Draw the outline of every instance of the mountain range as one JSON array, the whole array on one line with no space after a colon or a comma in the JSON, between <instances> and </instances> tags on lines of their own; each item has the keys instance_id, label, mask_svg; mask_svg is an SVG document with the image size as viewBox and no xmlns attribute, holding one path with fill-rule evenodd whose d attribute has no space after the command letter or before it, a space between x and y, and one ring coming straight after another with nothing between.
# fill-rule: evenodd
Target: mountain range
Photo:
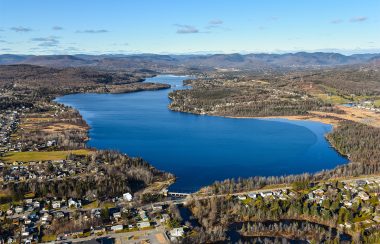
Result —
<instances>
[{"instance_id":1,"label":"mountain range","mask_svg":"<svg viewBox=\"0 0 380 244\"><path fill-rule=\"evenodd\" d=\"M380 59L380 54L357 54L348 56L337 53L331 53L317 52L313 53L301 52L296 53L276 54L240 54L236 53L232 54L189 55L170 55L148 54L124 55L88 55L84 54L70 55L22 55L6 54L0 55L0 65L21 64L27 64L52 67L99 67L109 69L126 69L133 68L161 70L185 67L199 70L206 69L236 69L243 70L273 68L296 68L319 67L332 67L342 65L364 64L379 63Z\"/></svg>"}]
</instances>

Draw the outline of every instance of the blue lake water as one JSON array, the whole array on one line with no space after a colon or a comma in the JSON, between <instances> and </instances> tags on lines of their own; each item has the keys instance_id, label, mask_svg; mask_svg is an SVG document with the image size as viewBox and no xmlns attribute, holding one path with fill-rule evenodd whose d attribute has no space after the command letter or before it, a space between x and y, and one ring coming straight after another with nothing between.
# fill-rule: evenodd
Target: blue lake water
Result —
<instances>
[{"instance_id":1,"label":"blue lake water","mask_svg":"<svg viewBox=\"0 0 380 244\"><path fill-rule=\"evenodd\" d=\"M317 171L334 168L336 165L346 163L347 159L339 155L329 144L323 136L331 130L333 126L317 122L303 121L292 121L281 119L238 119L189 114L170 111L167 107L169 103L168 93L173 89L183 89L182 81L188 77L168 76L158 76L146 80L150 82L158 82L172 84L171 89L123 94L77 94L60 97L55 100L78 109L91 128L89 132L90 139L87 145L101 149L113 149L121 151L131 156L142 157L158 169L164 170L175 174L178 178L175 184L170 189L174 191L196 191L201 187L226 178L293 174Z\"/></svg>"}]
</instances>

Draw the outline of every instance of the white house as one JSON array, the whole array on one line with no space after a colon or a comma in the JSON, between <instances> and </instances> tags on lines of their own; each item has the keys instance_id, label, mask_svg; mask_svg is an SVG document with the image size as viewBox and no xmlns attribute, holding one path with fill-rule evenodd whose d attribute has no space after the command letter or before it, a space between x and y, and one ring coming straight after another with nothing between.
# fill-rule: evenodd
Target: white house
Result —
<instances>
[{"instance_id":1,"label":"white house","mask_svg":"<svg viewBox=\"0 0 380 244\"><path fill-rule=\"evenodd\" d=\"M113 231L119 231L123 230L123 225L114 225L116 226L112 226L111 229Z\"/></svg>"},{"instance_id":2,"label":"white house","mask_svg":"<svg viewBox=\"0 0 380 244\"><path fill-rule=\"evenodd\" d=\"M15 209L15 213L22 213L23 211L23 207L19 206L18 205Z\"/></svg>"},{"instance_id":3,"label":"white house","mask_svg":"<svg viewBox=\"0 0 380 244\"><path fill-rule=\"evenodd\" d=\"M184 230L181 226L181 228L174 228L174 229L170 231L170 235L173 237L182 237L184 234Z\"/></svg>"},{"instance_id":4,"label":"white house","mask_svg":"<svg viewBox=\"0 0 380 244\"><path fill-rule=\"evenodd\" d=\"M257 196L256 193L248 193L248 197L253 198L251 199L256 199Z\"/></svg>"},{"instance_id":5,"label":"white house","mask_svg":"<svg viewBox=\"0 0 380 244\"><path fill-rule=\"evenodd\" d=\"M129 193L124 193L123 196L123 200L128 201L132 201L133 198L131 194Z\"/></svg>"},{"instance_id":6,"label":"white house","mask_svg":"<svg viewBox=\"0 0 380 244\"><path fill-rule=\"evenodd\" d=\"M113 218L117 219L120 218L121 218L121 212L116 212L114 213L113 214Z\"/></svg>"},{"instance_id":7,"label":"white house","mask_svg":"<svg viewBox=\"0 0 380 244\"><path fill-rule=\"evenodd\" d=\"M141 221L143 222L138 222L137 225L138 228L145 228L150 227L150 222L146 221Z\"/></svg>"},{"instance_id":8,"label":"white house","mask_svg":"<svg viewBox=\"0 0 380 244\"><path fill-rule=\"evenodd\" d=\"M260 195L265 198L266 197L272 196L274 194L271 192L261 192Z\"/></svg>"},{"instance_id":9,"label":"white house","mask_svg":"<svg viewBox=\"0 0 380 244\"><path fill-rule=\"evenodd\" d=\"M238 199L241 200L246 200L246 196L242 195L238 195Z\"/></svg>"},{"instance_id":10,"label":"white house","mask_svg":"<svg viewBox=\"0 0 380 244\"><path fill-rule=\"evenodd\" d=\"M358 193L358 196L364 201L370 200L369 199L369 197L367 193L363 191L362 191Z\"/></svg>"},{"instance_id":11,"label":"white house","mask_svg":"<svg viewBox=\"0 0 380 244\"><path fill-rule=\"evenodd\" d=\"M61 207L61 202L59 201L53 201L52 206L52 208L57 209Z\"/></svg>"},{"instance_id":12,"label":"white house","mask_svg":"<svg viewBox=\"0 0 380 244\"><path fill-rule=\"evenodd\" d=\"M71 198L68 200L68 205L69 207L73 207L77 208L81 207L81 203L76 201Z\"/></svg>"}]
</instances>

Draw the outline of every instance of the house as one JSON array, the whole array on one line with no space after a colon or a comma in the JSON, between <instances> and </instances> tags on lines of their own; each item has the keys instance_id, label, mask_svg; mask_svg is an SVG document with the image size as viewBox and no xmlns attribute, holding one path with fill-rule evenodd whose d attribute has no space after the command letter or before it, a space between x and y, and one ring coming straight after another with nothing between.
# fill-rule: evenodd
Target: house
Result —
<instances>
[{"instance_id":1,"label":"house","mask_svg":"<svg viewBox=\"0 0 380 244\"><path fill-rule=\"evenodd\" d=\"M346 221L345 226L347 229L351 229L352 227L352 223L347 222Z\"/></svg>"},{"instance_id":2,"label":"house","mask_svg":"<svg viewBox=\"0 0 380 244\"><path fill-rule=\"evenodd\" d=\"M15 208L15 213L19 213L18 214L23 212L24 209L22 208L24 207L18 206Z\"/></svg>"},{"instance_id":3,"label":"house","mask_svg":"<svg viewBox=\"0 0 380 244\"><path fill-rule=\"evenodd\" d=\"M37 201L33 203L33 207L36 208L40 208L40 202Z\"/></svg>"},{"instance_id":4,"label":"house","mask_svg":"<svg viewBox=\"0 0 380 244\"><path fill-rule=\"evenodd\" d=\"M114 212L113 214L113 218L117 219L120 218L121 218L121 212Z\"/></svg>"},{"instance_id":5,"label":"house","mask_svg":"<svg viewBox=\"0 0 380 244\"><path fill-rule=\"evenodd\" d=\"M69 207L80 208L81 206L81 202L73 200L71 197L68 201L68 205Z\"/></svg>"},{"instance_id":6,"label":"house","mask_svg":"<svg viewBox=\"0 0 380 244\"><path fill-rule=\"evenodd\" d=\"M251 199L256 199L257 195L258 194L252 193L248 193L248 197L253 198Z\"/></svg>"},{"instance_id":7,"label":"house","mask_svg":"<svg viewBox=\"0 0 380 244\"><path fill-rule=\"evenodd\" d=\"M272 192L261 192L260 195L265 198L266 197L272 196Z\"/></svg>"},{"instance_id":8,"label":"house","mask_svg":"<svg viewBox=\"0 0 380 244\"><path fill-rule=\"evenodd\" d=\"M98 218L101 216L101 209L99 208L95 208L97 209L92 209L91 212L91 216Z\"/></svg>"},{"instance_id":9,"label":"house","mask_svg":"<svg viewBox=\"0 0 380 244\"><path fill-rule=\"evenodd\" d=\"M239 200L242 200L240 201L246 200L246 196L242 195L239 195L237 196Z\"/></svg>"},{"instance_id":10,"label":"house","mask_svg":"<svg viewBox=\"0 0 380 244\"><path fill-rule=\"evenodd\" d=\"M144 228L150 227L150 222L146 221L142 221L137 223L137 227L141 229Z\"/></svg>"},{"instance_id":11,"label":"house","mask_svg":"<svg viewBox=\"0 0 380 244\"><path fill-rule=\"evenodd\" d=\"M170 231L170 235L173 237L182 237L184 234L184 230L181 226L181 228L174 228L174 229Z\"/></svg>"},{"instance_id":12,"label":"house","mask_svg":"<svg viewBox=\"0 0 380 244\"><path fill-rule=\"evenodd\" d=\"M61 202L59 201L53 201L52 203L52 207L53 209L57 209L61 207Z\"/></svg>"},{"instance_id":13,"label":"house","mask_svg":"<svg viewBox=\"0 0 380 244\"><path fill-rule=\"evenodd\" d=\"M152 210L155 211L161 211L163 209L162 205L158 204L152 204Z\"/></svg>"},{"instance_id":14,"label":"house","mask_svg":"<svg viewBox=\"0 0 380 244\"><path fill-rule=\"evenodd\" d=\"M65 216L63 212L59 211L58 211L54 213L55 218L60 219L58 218L63 218Z\"/></svg>"},{"instance_id":15,"label":"house","mask_svg":"<svg viewBox=\"0 0 380 244\"><path fill-rule=\"evenodd\" d=\"M133 198L131 194L129 193L124 193L123 196L123 200L128 201L132 201Z\"/></svg>"},{"instance_id":16,"label":"house","mask_svg":"<svg viewBox=\"0 0 380 244\"><path fill-rule=\"evenodd\" d=\"M111 231L115 231L114 232L118 231L122 231L123 229L123 225L115 225L111 227Z\"/></svg>"},{"instance_id":17,"label":"house","mask_svg":"<svg viewBox=\"0 0 380 244\"><path fill-rule=\"evenodd\" d=\"M362 191L358 193L358 196L364 201L370 200L369 199L369 197L367 193L363 191Z\"/></svg>"},{"instance_id":18,"label":"house","mask_svg":"<svg viewBox=\"0 0 380 244\"><path fill-rule=\"evenodd\" d=\"M25 203L27 204L31 204L33 201L33 199L29 198L31 199L25 199Z\"/></svg>"},{"instance_id":19,"label":"house","mask_svg":"<svg viewBox=\"0 0 380 244\"><path fill-rule=\"evenodd\" d=\"M324 194L324 190L320 189L317 189L313 191L313 193L320 196Z\"/></svg>"},{"instance_id":20,"label":"house","mask_svg":"<svg viewBox=\"0 0 380 244\"><path fill-rule=\"evenodd\" d=\"M160 221L162 223L163 223L170 219L170 216L167 214L162 214Z\"/></svg>"},{"instance_id":21,"label":"house","mask_svg":"<svg viewBox=\"0 0 380 244\"><path fill-rule=\"evenodd\" d=\"M345 200L344 205L345 207L350 208L352 207L352 202L346 201Z\"/></svg>"},{"instance_id":22,"label":"house","mask_svg":"<svg viewBox=\"0 0 380 244\"><path fill-rule=\"evenodd\" d=\"M367 182L363 180L357 180L356 183L357 186L361 187L365 186Z\"/></svg>"},{"instance_id":23,"label":"house","mask_svg":"<svg viewBox=\"0 0 380 244\"><path fill-rule=\"evenodd\" d=\"M46 223L47 222L51 220L51 216L47 213L46 213L41 217L41 221Z\"/></svg>"},{"instance_id":24,"label":"house","mask_svg":"<svg viewBox=\"0 0 380 244\"><path fill-rule=\"evenodd\" d=\"M374 221L378 223L380 223L380 216L378 215L377 215L373 218L373 222Z\"/></svg>"}]
</instances>

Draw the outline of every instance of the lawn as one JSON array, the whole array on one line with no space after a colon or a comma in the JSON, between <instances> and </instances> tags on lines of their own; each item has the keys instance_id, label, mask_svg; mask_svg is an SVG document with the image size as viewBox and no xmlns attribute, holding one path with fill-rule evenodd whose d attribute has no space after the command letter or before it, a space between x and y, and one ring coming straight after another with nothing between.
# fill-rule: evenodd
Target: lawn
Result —
<instances>
[{"instance_id":1,"label":"lawn","mask_svg":"<svg viewBox=\"0 0 380 244\"><path fill-rule=\"evenodd\" d=\"M78 155L86 155L90 153L90 151L88 150L82 149L82 150L60 151L37 152L12 152L5 154L5 156L0 158L1 160L9 162L18 161L28 162L30 161L51 160L62 160L67 158L67 157L70 153Z\"/></svg>"},{"instance_id":2,"label":"lawn","mask_svg":"<svg viewBox=\"0 0 380 244\"><path fill-rule=\"evenodd\" d=\"M57 237L57 236L53 234L51 235L44 235L42 238L42 242L52 242L56 241Z\"/></svg>"},{"instance_id":3,"label":"lawn","mask_svg":"<svg viewBox=\"0 0 380 244\"><path fill-rule=\"evenodd\" d=\"M90 209L97 208L99 206L99 202L97 200L95 201L94 201L90 203L83 206L84 209Z\"/></svg>"}]
</instances>

